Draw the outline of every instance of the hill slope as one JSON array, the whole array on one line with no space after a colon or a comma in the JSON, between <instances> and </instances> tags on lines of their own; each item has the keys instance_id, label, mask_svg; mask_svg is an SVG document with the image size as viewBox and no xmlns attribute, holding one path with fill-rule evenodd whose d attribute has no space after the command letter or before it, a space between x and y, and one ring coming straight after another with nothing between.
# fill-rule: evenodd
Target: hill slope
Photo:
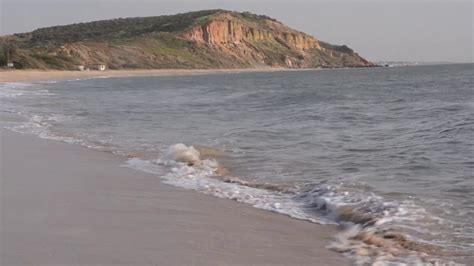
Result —
<instances>
[{"instance_id":1,"label":"hill slope","mask_svg":"<svg viewBox=\"0 0 474 266\"><path fill-rule=\"evenodd\" d=\"M14 62L16 68L65 69L76 69L80 65L91 67L97 64L106 64L112 69L201 68L205 69L216 68L246 68L269 67L302 68L329 67L363 67L375 66L346 46L332 45L318 40L313 37L290 28L278 21L266 16L255 15L247 12L241 13L222 10L207 10L169 16L117 19L75 24L38 29L32 32L0 37L0 64L4 65L8 62Z\"/></svg>"}]
</instances>

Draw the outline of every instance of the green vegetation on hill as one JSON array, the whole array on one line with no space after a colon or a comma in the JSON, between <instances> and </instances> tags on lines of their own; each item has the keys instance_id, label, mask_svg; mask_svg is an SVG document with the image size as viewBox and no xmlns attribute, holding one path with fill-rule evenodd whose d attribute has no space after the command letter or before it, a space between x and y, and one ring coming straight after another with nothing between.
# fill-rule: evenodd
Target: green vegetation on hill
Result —
<instances>
[{"instance_id":1,"label":"green vegetation on hill","mask_svg":"<svg viewBox=\"0 0 474 266\"><path fill-rule=\"evenodd\" d=\"M42 47L50 45L61 45L67 43L93 41L107 41L120 40L140 36L151 33L162 32L179 32L184 30L193 25L198 19L202 19L218 12L220 10L207 10L173 15L150 17L122 18L75 24L38 29L30 33L14 34L25 47Z\"/></svg>"}]
</instances>

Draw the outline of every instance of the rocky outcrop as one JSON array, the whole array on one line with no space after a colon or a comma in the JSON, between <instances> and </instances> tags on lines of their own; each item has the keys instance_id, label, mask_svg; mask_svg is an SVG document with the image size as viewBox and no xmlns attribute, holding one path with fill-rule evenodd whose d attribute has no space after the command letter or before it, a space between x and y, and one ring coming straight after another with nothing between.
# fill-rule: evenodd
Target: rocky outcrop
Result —
<instances>
[{"instance_id":1,"label":"rocky outcrop","mask_svg":"<svg viewBox=\"0 0 474 266\"><path fill-rule=\"evenodd\" d=\"M204 44L216 50L223 51L235 58L235 61L249 62L259 65L268 65L274 67L301 68L324 67L350 67L373 66L373 64L361 57L345 45L337 46L324 43L311 36L288 27L282 23L271 18L253 15L247 16L241 13L226 11L221 11L209 17L180 34L181 38L200 44Z\"/></svg>"},{"instance_id":2,"label":"rocky outcrop","mask_svg":"<svg viewBox=\"0 0 474 266\"><path fill-rule=\"evenodd\" d=\"M278 22L273 21L269 19L260 24L252 23L240 17L236 14L232 12L222 12L199 25L197 25L182 34L183 37L194 41L217 45L234 44L238 44L243 42L276 41L291 48L302 50L307 50L315 48L320 48L319 42L313 37L297 31L293 30Z\"/></svg>"}]
</instances>

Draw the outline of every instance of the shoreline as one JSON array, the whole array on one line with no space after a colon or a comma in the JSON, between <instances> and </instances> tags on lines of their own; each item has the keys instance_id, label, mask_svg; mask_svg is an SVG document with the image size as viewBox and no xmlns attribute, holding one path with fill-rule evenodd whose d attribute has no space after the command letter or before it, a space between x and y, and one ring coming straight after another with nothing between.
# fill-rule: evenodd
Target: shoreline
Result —
<instances>
[{"instance_id":1,"label":"shoreline","mask_svg":"<svg viewBox=\"0 0 474 266\"><path fill-rule=\"evenodd\" d=\"M2 264L100 264L104 263L121 264L188 264L199 265L258 264L285 265L350 265L350 260L342 255L326 248L330 239L339 231L334 225L321 225L291 218L287 216L255 208L249 205L167 185L162 182L160 177L121 166L125 160L119 156L53 140L48 140L0 129L1 144L2 222Z\"/></svg>"},{"instance_id":2,"label":"shoreline","mask_svg":"<svg viewBox=\"0 0 474 266\"><path fill-rule=\"evenodd\" d=\"M60 70L38 70L34 69L18 70L17 69L11 70L0 69L0 83L23 82L34 82L57 81L65 80L73 78L98 78L102 77L106 78L119 77L140 77L163 76L175 76L198 75L215 74L238 73L278 72L312 71L332 70L355 69L365 69L368 67L328 68L296 68L292 69L288 68L276 68L268 67L266 68L253 68L231 69L141 69L119 70L110 70L100 71L96 70L82 71Z\"/></svg>"},{"instance_id":3,"label":"shoreline","mask_svg":"<svg viewBox=\"0 0 474 266\"><path fill-rule=\"evenodd\" d=\"M207 74L222 73L230 73L253 72L260 72L289 71L313 71L316 69L309 69L311 70L303 69L261 69L263 70L257 69L252 69L248 70L221 70L217 71L211 70L200 71L192 70L188 70L180 71L182 70L152 71L130 71L117 71L119 72L111 71L102 72L96 71L92 72L90 77L117 77L138 76L169 76L188 75L192 76L193 75ZM330 225L328 226L324 225L312 224L317 226L313 230L319 231L324 230L329 230L331 234L327 234L325 238L323 235L323 238L326 242L322 244L318 244L310 243L312 245L317 249L319 249L321 245L324 250L326 245L330 244L327 240L335 235L335 232L339 232L336 226ZM62 78L55 79L51 77L51 71L32 71L34 72L38 72L37 75L46 73L49 78L47 79L52 81L57 80L61 80L69 78L69 80L75 80L70 77L62 77L62 74L66 74L62 71L52 71L61 73L56 73ZM111 158L113 157L116 163L113 167L116 167L123 164L126 159L125 157L118 155L113 155L106 152L105 153L109 155L105 155ZM141 210L122 208L121 204L116 202L116 210L120 212L124 211L125 212L131 212L129 213L136 212L141 213ZM22 163L18 163L24 161L27 165L30 161L29 157L22 158L24 157L17 156L17 161L19 162L14 163L16 167L22 167ZM43 152L40 156L44 156L48 158L50 157L50 152L49 147L56 144L49 144L42 148ZM169 186L162 182L167 178L161 179L160 175L154 174L146 174L159 181L156 182L161 182L161 186ZM97 155L92 155L98 152L99 153L103 153L105 152L91 149L86 149L88 154L91 150L93 152L85 157L86 160L89 160L89 158L93 158ZM19 133L14 133L10 132L14 135L19 135L13 138L15 139L21 137L20 139L23 139L23 137L30 138L36 138L41 139L36 136L32 136L26 135ZM2 142L7 142L9 140L3 141L5 139L2 137L4 129L0 128L0 149L2 153L4 153L2 146ZM232 204L236 203L227 199L220 199L211 196L207 196L211 201L216 199L220 201L224 200L227 203L223 203L224 205L228 203ZM80 149L75 149L70 153L75 156L80 154ZM193 207L192 208L192 212L200 208L199 204L192 203ZM6 156L5 154L0 154L0 168L2 168L2 163L5 161L1 158ZM75 144L67 144L60 141L59 142L70 146L80 147L81 149L85 149L85 148ZM342 256L344 255L334 252L330 252L329 256ZM119 191L121 193L129 195L134 193L127 190ZM252 206L244 203L237 203L245 206L245 208L253 208ZM180 195L179 192L169 193L171 194L177 194L177 196L170 196L170 198L178 197L179 199ZM81 72L72 71L70 72L66 72L67 75L72 74L83 73ZM179 191L184 191L181 188L172 186L171 190L175 189ZM51 169L55 168L55 166L52 162L45 161L45 164L52 164ZM82 179L88 179L88 176L80 176L76 175L77 178ZM185 190L186 192L195 193L201 195L205 195L197 192L190 190ZM241 210L239 206L234 210L237 214ZM8 111L7 111L1 115L5 117L5 116L9 117ZM133 174L126 177L134 179L136 174ZM46 143L58 142L57 140L48 140ZM223 234L227 241L231 241L233 240L228 240L228 236L224 232ZM18 143L22 144L25 141L13 141L15 144ZM97 75L100 74L106 74L112 72L115 74L113 75ZM294 218L287 217L285 214L282 214L287 219L294 220ZM205 262L207 263L202 262L203 265L208 265L210 262L210 260ZM47 213L54 213L56 210L48 210ZM139 198L143 195L135 194L134 197ZM185 219L193 219L197 217L189 216ZM140 173L143 173L139 170L128 169L127 172L130 170L137 171ZM182 245L176 245L175 248L180 249ZM15 86L17 85L21 86L22 85L13 83L9 85ZM30 148L21 148L21 150L30 150ZM111 183L115 183L115 179L110 179ZM240 220L240 222L246 223L248 220ZM351 254L346 250L341 250L347 254ZM310 235L314 233L308 230L307 233ZM174 206L170 209L167 210L175 211ZM159 215L168 215L167 213L163 212ZM192 241L201 241L194 239L186 239ZM62 197L62 200L65 201L68 197ZM122 180L120 184L128 184ZM28 180L20 185L28 184ZM95 205L96 204L100 205L99 201L95 201ZM210 226L210 225L214 226L213 222L206 225ZM43 172L43 177L49 173ZM225 261L221 261L220 260L221 264L226 264ZM245 264L252 262L254 261L245 261ZM154 193L146 193L146 198L150 194ZM3 168L0 172L3 177ZM31 171L31 173L36 174L36 171ZM266 213L270 211L260 210ZM288 250L291 257L291 253L292 250ZM0 254L5 252L2 251L4 250L0 250ZM0 71L0 77L2 77L1 73L5 73ZM33 158L32 161L36 160L38 158ZM178 206L178 209L181 209L182 206ZM290 239L293 242L298 240ZM13 114L11 120L17 120L13 118ZM79 162L79 164L83 164L85 162ZM121 187L125 187L124 185L118 185ZM5 197L1 197L3 202ZM138 261L133 261L133 263L138 263ZM308 74L312 75L313 73L309 72ZM70 150L65 148L61 150ZM95 181L92 181L91 184L94 184ZM36 237L42 237L37 234ZM122 171L119 176L123 175ZM82 78L86 79L89 77L84 77ZM3 203L0 207L4 207ZM205 214L209 216L213 214ZM148 227L148 223L144 225ZM32 229L35 225L31 225ZM315 233L319 236L319 232ZM1 257L0 255L0 265L1 263ZM291 263L295 263L292 259ZM280 76L280 73L275 74ZM284 265L287 265L285 260ZM64 154L60 157L66 156ZM353 259L351 256L349 260ZM158 201L155 203L160 204ZM16 215L23 215L21 214L15 214ZM138 176L142 176L139 173ZM60 177L54 177L58 179ZM57 186L54 183L53 186ZM14 191L17 188L13 188ZM183 203L182 201L178 205ZM56 238L55 241L59 241ZM274 264L273 260L271 264ZM20 72L25 72L23 71L17 71ZM131 183L132 181L127 180ZM307 264L306 260L304 263ZM26 72L31 72L30 70ZM72 170L75 166L71 168ZM2 191L3 195L5 193ZM80 199L81 201L85 199ZM28 234L24 233L26 234L28 238ZM146 241L151 241L150 239ZM140 206L137 207L140 209ZM6 87L8 88L8 84ZM41 141L45 141L44 139ZM8 150L5 152L9 152ZM71 161L71 165L73 164ZM125 177L123 178L125 181ZM3 181L0 183L4 183ZM135 234L134 232L131 234ZM270 256L274 256L273 254ZM263 263L267 263L266 261ZM89 166L86 167L89 168ZM224 213L226 212L222 211ZM315 263L311 262L313 264ZM111 169L107 170L108 171ZM33 194L35 193L30 193ZM230 205L233 206L235 205ZM1 208L0 211L1 213ZM162 244L157 244L160 245ZM226 251L221 251L224 252ZM132 256L134 255L129 255ZM172 261L175 262L177 261Z\"/></svg>"},{"instance_id":4,"label":"shoreline","mask_svg":"<svg viewBox=\"0 0 474 266\"><path fill-rule=\"evenodd\" d=\"M291 69L275 68L249 68L247 69L165 69L143 70L112 70L100 71L96 70L86 71L47 70L0 70L0 83L19 82L28 82L49 81L64 80L72 78L85 78L108 77L133 77L156 76L171 76L194 75L214 74L223 73L242 73L265 72L292 71L296 71Z\"/></svg>"}]
</instances>

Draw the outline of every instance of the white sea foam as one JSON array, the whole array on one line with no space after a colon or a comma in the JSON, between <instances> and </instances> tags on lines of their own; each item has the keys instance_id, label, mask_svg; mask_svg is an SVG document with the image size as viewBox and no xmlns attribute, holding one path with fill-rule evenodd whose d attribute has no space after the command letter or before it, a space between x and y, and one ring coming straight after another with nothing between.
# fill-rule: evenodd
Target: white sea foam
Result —
<instances>
[{"instance_id":1,"label":"white sea foam","mask_svg":"<svg viewBox=\"0 0 474 266\"><path fill-rule=\"evenodd\" d=\"M166 151L162 157L154 162L144 160L137 158L132 158L127 161L126 166L139 170L151 173L160 174L164 181L164 183L188 189L195 190L207 194L222 198L226 198L249 204L255 207L279 213L285 214L298 219L308 220L317 223L325 224L330 223L335 223L323 217L319 217L306 213L299 202L293 200L293 195L268 190L244 185L238 182L226 182L216 176L218 162L213 159L201 159L197 150L192 147L185 146L184 144L177 144L172 146ZM174 157L177 161L173 160Z\"/></svg>"},{"instance_id":2,"label":"white sea foam","mask_svg":"<svg viewBox=\"0 0 474 266\"><path fill-rule=\"evenodd\" d=\"M105 79L112 78L115 76L106 75L101 76L85 77L76 78L61 80L61 82L67 82L82 81L98 79ZM57 80L55 83L58 82ZM118 76L117 78L119 78Z\"/></svg>"},{"instance_id":3,"label":"white sea foam","mask_svg":"<svg viewBox=\"0 0 474 266\"><path fill-rule=\"evenodd\" d=\"M189 146L189 147L181 143L170 146L165 154L164 153L163 159L166 161L172 161L185 163L192 166L193 165L201 165L202 163L200 157L200 153L193 146Z\"/></svg>"},{"instance_id":4,"label":"white sea foam","mask_svg":"<svg viewBox=\"0 0 474 266\"><path fill-rule=\"evenodd\" d=\"M50 80L46 81L41 81L36 83L45 84L55 84L61 81L55 80Z\"/></svg>"},{"instance_id":5,"label":"white sea foam","mask_svg":"<svg viewBox=\"0 0 474 266\"><path fill-rule=\"evenodd\" d=\"M82 144L81 140L73 137L56 133L50 130L51 125L52 127L52 122L61 119L61 116L54 116L56 115L49 116L33 115L26 121L13 122L10 126L5 126L5 128L13 131L19 133L30 134L35 135L41 138L48 139L57 140L73 144Z\"/></svg>"},{"instance_id":6,"label":"white sea foam","mask_svg":"<svg viewBox=\"0 0 474 266\"><path fill-rule=\"evenodd\" d=\"M311 189L303 189L296 193L287 193L272 189L264 189L265 186L243 181L235 178L221 178L216 173L218 162L213 159L201 159L199 152L194 147L181 144L174 144L164 152L162 157L154 162L136 158L129 159L125 166L146 172L158 174L164 179L164 183L192 190L222 198L226 198L249 204L255 207L287 215L291 217L321 224L341 224L346 228L331 241L329 248L346 254L355 259L358 265L435 265L444 263L416 250L405 249L395 241L384 239L383 232L390 232L394 224L405 222L415 223L421 219L426 219L428 213L409 200L400 203L387 201L372 193L358 193L354 191L344 191L339 187L322 183L310 185ZM415 239L403 237L399 241L409 242L423 250L425 244ZM361 240L361 236L369 235L374 242ZM375 241L383 241L384 247L377 246Z\"/></svg>"},{"instance_id":7,"label":"white sea foam","mask_svg":"<svg viewBox=\"0 0 474 266\"><path fill-rule=\"evenodd\" d=\"M32 86L32 84L28 83L0 83L0 98L11 98L21 96L25 94L25 90L23 90L24 88Z\"/></svg>"},{"instance_id":8,"label":"white sea foam","mask_svg":"<svg viewBox=\"0 0 474 266\"><path fill-rule=\"evenodd\" d=\"M39 88L41 87L35 87L34 84L30 83L3 83L1 84L0 85L0 98L8 98L25 97L46 96L50 96L57 95L54 93L49 92L51 91L44 89Z\"/></svg>"},{"instance_id":9,"label":"white sea foam","mask_svg":"<svg viewBox=\"0 0 474 266\"><path fill-rule=\"evenodd\" d=\"M20 117L12 121L6 122L2 121L2 127L17 133L33 135L43 139L59 141L71 144L77 144L85 147L103 151L108 151L115 152L104 145L102 142L90 141L84 136L62 133L54 129L54 125L59 122L60 123L72 119L79 119L59 114L39 115L29 115L22 112L12 112Z\"/></svg>"}]
</instances>

